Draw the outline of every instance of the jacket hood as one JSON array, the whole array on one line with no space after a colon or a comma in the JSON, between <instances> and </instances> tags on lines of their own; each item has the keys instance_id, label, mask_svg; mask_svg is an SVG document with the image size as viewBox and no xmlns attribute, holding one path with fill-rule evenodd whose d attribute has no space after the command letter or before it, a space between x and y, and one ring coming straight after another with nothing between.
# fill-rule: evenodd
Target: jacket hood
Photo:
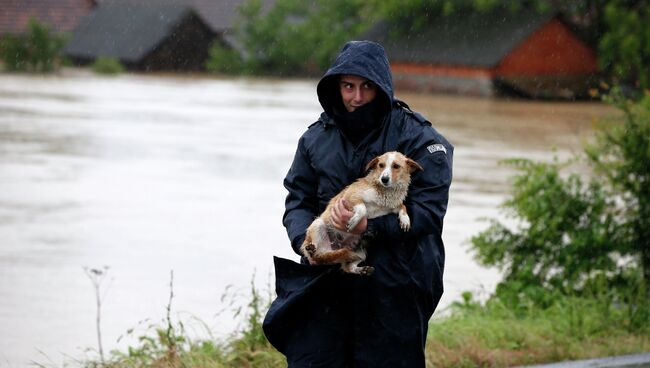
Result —
<instances>
[{"instance_id":1,"label":"jacket hood","mask_svg":"<svg viewBox=\"0 0 650 368\"><path fill-rule=\"evenodd\" d=\"M351 41L346 43L332 65L325 73L317 85L317 94L322 107L329 116L333 116L333 107L343 108L343 106L338 84L338 75L356 75L367 79L375 83L379 88L381 93L375 98L381 98L380 104L388 111L393 102L393 83L388 59L384 49L380 44L370 41Z\"/></svg>"}]
</instances>

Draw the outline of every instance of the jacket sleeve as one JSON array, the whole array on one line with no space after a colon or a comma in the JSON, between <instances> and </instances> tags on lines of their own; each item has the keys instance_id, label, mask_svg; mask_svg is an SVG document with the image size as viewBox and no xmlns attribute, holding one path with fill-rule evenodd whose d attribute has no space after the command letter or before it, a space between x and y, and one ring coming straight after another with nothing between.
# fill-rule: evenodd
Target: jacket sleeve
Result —
<instances>
[{"instance_id":1,"label":"jacket sleeve","mask_svg":"<svg viewBox=\"0 0 650 368\"><path fill-rule=\"evenodd\" d=\"M299 140L297 149L291 166L287 175L284 180L284 187L289 191L285 201L285 211L283 217L283 224L287 231L293 249L297 254L301 255L299 250L304 240L306 229L318 214L318 204L317 193L318 187L316 174L311 164L305 148L304 136Z\"/></svg>"},{"instance_id":2,"label":"jacket sleeve","mask_svg":"<svg viewBox=\"0 0 650 368\"><path fill-rule=\"evenodd\" d=\"M382 216L369 220L368 225L369 236L398 241L404 241L408 239L434 234L440 236L442 232L443 219L447 209L449 190L452 178L453 146L447 142L444 138L436 133L420 134L418 139L413 139L403 147L405 154L419 163L425 170L414 173L405 203L411 222L411 227L408 232L402 231L395 215Z\"/></svg>"}]
</instances>

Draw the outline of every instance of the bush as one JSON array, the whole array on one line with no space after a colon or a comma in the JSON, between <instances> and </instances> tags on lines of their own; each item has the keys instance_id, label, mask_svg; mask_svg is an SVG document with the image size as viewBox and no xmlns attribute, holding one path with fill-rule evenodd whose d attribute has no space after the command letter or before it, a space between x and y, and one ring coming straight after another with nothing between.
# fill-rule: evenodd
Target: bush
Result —
<instances>
[{"instance_id":1,"label":"bush","mask_svg":"<svg viewBox=\"0 0 650 368\"><path fill-rule=\"evenodd\" d=\"M503 206L516 225L508 226L493 219L490 228L470 239L480 264L500 267L505 273L503 281L498 285L496 296L515 308L530 302L540 306L550 305L557 295L587 295L610 289L612 302L622 302L632 290L645 290L645 297L649 296L650 272L650 94L638 102L617 103L624 113L624 121L602 126L597 133L598 141L586 148L587 162L595 173L586 181L577 174L562 174L565 164L532 162L528 160L509 160L520 172L515 176L512 196Z\"/></svg>"},{"instance_id":2,"label":"bush","mask_svg":"<svg viewBox=\"0 0 650 368\"><path fill-rule=\"evenodd\" d=\"M125 69L124 68L120 61L114 58L108 57L98 57L93 63L91 67L94 72L101 74L105 74L110 75L123 73Z\"/></svg>"},{"instance_id":3,"label":"bush","mask_svg":"<svg viewBox=\"0 0 650 368\"><path fill-rule=\"evenodd\" d=\"M7 34L0 39L0 57L4 62L6 69L12 71L50 72L58 68L62 62L62 58L60 52L65 42L64 37L52 33L48 28L37 21L32 19L28 23L28 28L25 34L17 35Z\"/></svg>"}]
</instances>

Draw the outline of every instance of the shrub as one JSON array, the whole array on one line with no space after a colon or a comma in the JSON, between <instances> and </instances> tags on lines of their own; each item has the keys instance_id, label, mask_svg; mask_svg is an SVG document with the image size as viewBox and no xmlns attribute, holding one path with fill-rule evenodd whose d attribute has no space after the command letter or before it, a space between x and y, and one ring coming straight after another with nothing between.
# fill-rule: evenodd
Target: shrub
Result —
<instances>
[{"instance_id":1,"label":"shrub","mask_svg":"<svg viewBox=\"0 0 650 368\"><path fill-rule=\"evenodd\" d=\"M0 57L4 62L6 69L12 71L23 71L46 72L52 71L58 68L62 62L62 58L60 52L64 44L65 40L62 36L52 33L49 28L33 19L28 22L28 28L26 33L18 35L8 34L4 36L0 39Z\"/></svg>"},{"instance_id":2,"label":"shrub","mask_svg":"<svg viewBox=\"0 0 650 368\"><path fill-rule=\"evenodd\" d=\"M105 74L110 75L123 73L125 69L124 68L120 61L114 58L108 57L98 57L93 63L91 67L94 72L101 74Z\"/></svg>"},{"instance_id":3,"label":"shrub","mask_svg":"<svg viewBox=\"0 0 650 368\"><path fill-rule=\"evenodd\" d=\"M480 263L500 267L505 273L503 281L497 286L497 296L515 307L531 302L537 305L549 305L557 295L585 295L611 289L613 301L622 302L632 290L645 290L646 299L650 292L647 287L650 282L650 94L638 102L617 103L624 113L624 121L602 126L597 133L598 141L586 148L587 162L596 174L585 180L577 174L563 174L564 164L534 162L527 160L509 160L520 172L515 176L512 196L503 206L517 225L508 226L493 219L490 228L470 239ZM647 303L639 303L636 298L634 303L643 309L639 313L647 315Z\"/></svg>"}]
</instances>

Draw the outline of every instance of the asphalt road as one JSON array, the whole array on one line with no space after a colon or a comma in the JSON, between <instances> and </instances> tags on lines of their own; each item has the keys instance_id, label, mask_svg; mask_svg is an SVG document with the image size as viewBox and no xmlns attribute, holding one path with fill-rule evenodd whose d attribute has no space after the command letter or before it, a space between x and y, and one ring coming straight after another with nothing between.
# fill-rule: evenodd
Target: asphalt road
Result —
<instances>
[{"instance_id":1,"label":"asphalt road","mask_svg":"<svg viewBox=\"0 0 650 368\"><path fill-rule=\"evenodd\" d=\"M646 353L610 357L594 359L573 361L562 362L550 364L526 366L526 368L650 368L650 352Z\"/></svg>"}]
</instances>

